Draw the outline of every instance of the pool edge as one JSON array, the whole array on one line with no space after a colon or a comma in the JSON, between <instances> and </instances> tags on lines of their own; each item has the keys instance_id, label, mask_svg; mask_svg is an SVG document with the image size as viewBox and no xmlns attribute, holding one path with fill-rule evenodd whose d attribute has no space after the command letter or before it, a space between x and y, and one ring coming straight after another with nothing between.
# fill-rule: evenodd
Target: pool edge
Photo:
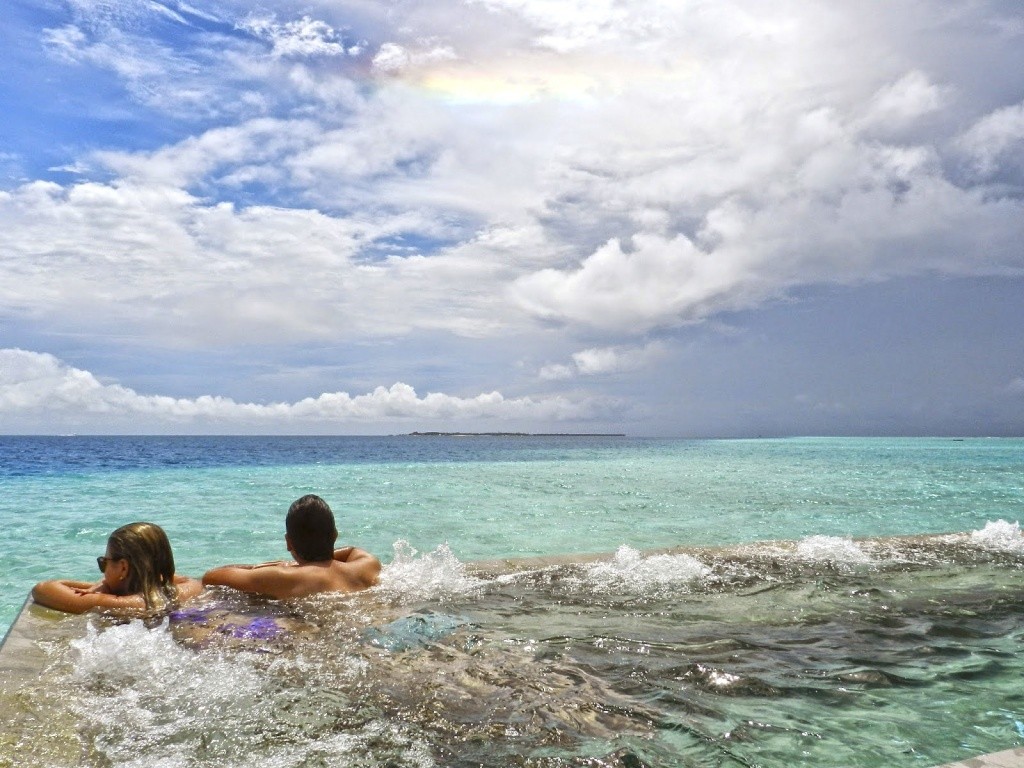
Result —
<instances>
[{"instance_id":1,"label":"pool edge","mask_svg":"<svg viewBox=\"0 0 1024 768\"><path fill-rule=\"evenodd\" d=\"M933 768L1022 768L1024 764L1024 746L979 756L952 763L944 764Z\"/></svg>"}]
</instances>

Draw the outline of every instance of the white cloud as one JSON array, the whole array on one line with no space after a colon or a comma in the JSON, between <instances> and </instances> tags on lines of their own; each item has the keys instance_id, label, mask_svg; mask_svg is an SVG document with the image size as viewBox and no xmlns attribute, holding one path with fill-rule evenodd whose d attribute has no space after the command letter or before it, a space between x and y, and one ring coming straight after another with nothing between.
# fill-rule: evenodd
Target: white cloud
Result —
<instances>
[{"instance_id":1,"label":"white cloud","mask_svg":"<svg viewBox=\"0 0 1024 768\"><path fill-rule=\"evenodd\" d=\"M663 356L665 352L665 343L655 341L640 347L625 346L597 347L582 350L571 354L571 364L553 363L543 366L538 372L538 376L541 380L550 381L566 380L579 376L598 376L626 372L633 373L640 372Z\"/></svg>"},{"instance_id":2,"label":"white cloud","mask_svg":"<svg viewBox=\"0 0 1024 768\"><path fill-rule=\"evenodd\" d=\"M391 74L399 73L410 68L421 69L425 67L429 68L440 63L452 62L460 58L451 46L442 46L430 45L428 40L428 45L421 45L413 49L389 42L383 43L379 48L372 60L373 67L380 72Z\"/></svg>"},{"instance_id":3,"label":"white cloud","mask_svg":"<svg viewBox=\"0 0 1024 768\"><path fill-rule=\"evenodd\" d=\"M0 195L0 248L9 257L0 262L0 305L74 331L121 335L125 331L175 346L207 346L258 340L262 342L367 338L401 334L415 327L440 329L463 335L483 335L510 321L492 292L504 267L502 257L530 239L480 236L468 254L456 249L448 255L362 260L363 249L407 231L431 231L416 214L365 218L335 219L315 211L262 207L239 210L228 204L209 206L174 187L80 184L66 189L54 184L35 183Z\"/></svg>"},{"instance_id":4,"label":"white cloud","mask_svg":"<svg viewBox=\"0 0 1024 768\"><path fill-rule=\"evenodd\" d=\"M134 152L98 151L93 156L96 163L114 173L122 180L137 183L171 185L188 188L225 174L229 185L232 177L262 178L268 183L280 183L285 180L283 171L273 169L283 158L301 151L317 141L320 126L309 120L284 121L267 118L261 118L226 127L212 129L202 134L152 152Z\"/></svg>"},{"instance_id":5,"label":"white cloud","mask_svg":"<svg viewBox=\"0 0 1024 768\"><path fill-rule=\"evenodd\" d=\"M128 0L116 3L71 2L72 22L43 31L42 45L52 56L70 64L114 75L134 102L186 122L211 121L221 125L227 120L264 116L294 109L296 93L319 102L321 109L339 93L344 105L352 94L338 83L346 80L344 72L364 51L365 41L346 41L342 32L324 20L307 16L279 20L273 15L255 16L250 4L220 3L215 11L201 13L181 3L173 15L161 4ZM89 103L88 113L101 118L138 119L130 105L117 103L106 96ZM315 75L318 82L314 94L303 88L303 72L316 66L323 69ZM179 27L171 38L159 33L171 18ZM116 115L108 114L115 103Z\"/></svg>"},{"instance_id":6,"label":"white cloud","mask_svg":"<svg viewBox=\"0 0 1024 768\"><path fill-rule=\"evenodd\" d=\"M581 374L586 375L600 374L619 370L623 363L621 356L614 348L595 348L578 352L573 355L573 360Z\"/></svg>"},{"instance_id":7,"label":"white cloud","mask_svg":"<svg viewBox=\"0 0 1024 768\"><path fill-rule=\"evenodd\" d=\"M1024 232L1024 205L1019 197L995 194L983 187L961 187L948 177L937 146L886 144L860 137L851 122L844 124L815 113L807 117L808 134L832 138L817 145L796 132L800 145L777 144L775 156L766 162L742 157L714 174L707 159L681 162L675 169L645 170L616 189L583 188L576 193L580 207L593 211L594 228L614 220L614 207L660 206L673 218L697 215L700 223L691 236L675 233L652 217L652 231L612 238L572 265L542 269L516 279L509 294L527 311L540 318L620 332L642 333L650 329L699 321L720 312L754 307L800 286L829 283L852 284L930 272L980 275L1024 272L1024 258L1015 243ZM707 202L685 198L701 188L714 191ZM703 174L712 180L702 187Z\"/></svg>"},{"instance_id":8,"label":"white cloud","mask_svg":"<svg viewBox=\"0 0 1024 768\"><path fill-rule=\"evenodd\" d=\"M535 0L494 1L460 6L444 2L414 12L408 26L387 28L362 87L332 69L291 66L283 89L284 65L268 65L258 52L235 48L230 70L262 82L272 111L279 95L301 98L287 113L219 125L148 152L106 151L90 155L92 165L117 177L110 185L90 182L39 196L30 184L0 204L1 240L13 262L0 277L34 275L41 281L42 306L84 303L82 286L96 286L105 265L133 276L135 283L91 292L117 302L142 335L167 333L158 317L169 317L186 343L212 339L319 338L331 333L384 335L429 327L477 337L538 321L638 335L762 303L808 284L864 282L920 273L995 274L1024 269L1017 242L1024 226L1021 199L956 183L944 153L955 138L933 134L951 118L915 135L917 121L960 106L948 96L955 88L918 67L844 48L851 25L867 23L832 5L768 8L742 1L698 8L651 1L630 10L618 2L562 5ZM1020 145L1020 106L981 116L957 144L990 173ZM339 53L339 23L304 17L289 22L262 17L245 22L255 33L296 49ZM120 33L68 29L52 36L72 52L112 45ZM457 11L488 32L487 43L442 24ZM560 35L574 42L559 53L537 50L537 35ZM10 307L29 304L25 281L0 288ZM488 239L496 231L521 232L521 247L495 249ZM282 204L244 207L233 203L253 188ZM169 75L181 82L208 82L177 67ZM312 283L320 300L294 301ZM211 310L211 295L230 295L232 300ZM863 55L855 70L834 63ZM45 275L35 266L41 261L61 268Z\"/></svg>"},{"instance_id":9,"label":"white cloud","mask_svg":"<svg viewBox=\"0 0 1024 768\"><path fill-rule=\"evenodd\" d=\"M1013 380L1007 385L1006 390L1009 393L1013 395L1020 395L1024 396L1024 377L1018 377Z\"/></svg>"},{"instance_id":10,"label":"white cloud","mask_svg":"<svg viewBox=\"0 0 1024 768\"><path fill-rule=\"evenodd\" d=\"M377 69L383 72L397 72L408 66L411 62L411 57L407 50L400 45L393 43L384 43L379 48L373 59L373 66Z\"/></svg>"},{"instance_id":11,"label":"white cloud","mask_svg":"<svg viewBox=\"0 0 1024 768\"><path fill-rule=\"evenodd\" d=\"M543 366L538 372L538 376L541 380L550 381L566 380L575 377L575 368L564 364L558 364L554 363Z\"/></svg>"},{"instance_id":12,"label":"white cloud","mask_svg":"<svg viewBox=\"0 0 1024 768\"><path fill-rule=\"evenodd\" d=\"M412 387L400 382L359 395L333 391L291 403L239 403L230 398L206 395L194 398L178 398L156 395L144 395L122 385L101 383L92 373L72 367L51 355L18 349L0 349L0 414L14 414L22 419L43 413L51 424L108 424L129 423L153 430L187 424L197 424L281 429L290 425L312 424L342 427L355 424L390 423L414 420L447 421L487 419L556 421L588 419L602 414L610 403L562 396L506 398L497 390L467 398L432 392L420 397Z\"/></svg>"},{"instance_id":13,"label":"white cloud","mask_svg":"<svg viewBox=\"0 0 1024 768\"><path fill-rule=\"evenodd\" d=\"M501 11L519 16L536 29L535 43L563 52L623 37L623 33L636 32L638 27L646 31L657 25L661 2L641 2L628 9L614 0L470 0L494 11Z\"/></svg>"},{"instance_id":14,"label":"white cloud","mask_svg":"<svg viewBox=\"0 0 1024 768\"><path fill-rule=\"evenodd\" d=\"M55 56L69 63L107 70L116 76L135 100L150 107L176 115L211 114L234 110L235 103L226 101L227 89L215 77L211 78L192 58L160 42L135 35L131 32L105 26L90 28L70 24L44 31L43 44ZM97 104L93 109L102 116L106 106ZM126 118L128 111L123 110L121 116ZM189 87L180 86L187 80Z\"/></svg>"},{"instance_id":15,"label":"white cloud","mask_svg":"<svg viewBox=\"0 0 1024 768\"><path fill-rule=\"evenodd\" d=\"M81 50L86 40L86 35L82 30L72 24L68 24L58 28L49 29L44 31L43 40L49 47L53 54L61 57L70 63L77 63L82 56Z\"/></svg>"},{"instance_id":16,"label":"white cloud","mask_svg":"<svg viewBox=\"0 0 1024 768\"><path fill-rule=\"evenodd\" d=\"M957 145L966 155L974 173L981 178L990 177L1008 162L1016 162L1018 168L1024 166L1024 102L998 109L984 116L976 122L957 139Z\"/></svg>"},{"instance_id":17,"label":"white cloud","mask_svg":"<svg viewBox=\"0 0 1024 768\"><path fill-rule=\"evenodd\" d=\"M938 110L944 105L947 97L944 89L930 81L925 73L916 70L908 73L895 82L884 86L877 91L868 105L864 122L868 126L879 126L886 129L901 128L923 116Z\"/></svg>"},{"instance_id":18,"label":"white cloud","mask_svg":"<svg viewBox=\"0 0 1024 768\"><path fill-rule=\"evenodd\" d=\"M652 234L634 237L634 249L626 251L618 240L612 240L590 255L575 271L547 269L520 279L515 286L515 294L527 309L541 316L578 322L612 330L629 329L646 329L685 314L706 295L713 295L728 286L728 271L723 269L722 260L701 251L683 235L668 240Z\"/></svg>"},{"instance_id":19,"label":"white cloud","mask_svg":"<svg viewBox=\"0 0 1024 768\"><path fill-rule=\"evenodd\" d=\"M297 20L281 23L271 16L252 16L237 24L240 28L272 43L272 56L276 58L291 57L338 56L348 53L340 34L324 21L305 16Z\"/></svg>"}]
</instances>

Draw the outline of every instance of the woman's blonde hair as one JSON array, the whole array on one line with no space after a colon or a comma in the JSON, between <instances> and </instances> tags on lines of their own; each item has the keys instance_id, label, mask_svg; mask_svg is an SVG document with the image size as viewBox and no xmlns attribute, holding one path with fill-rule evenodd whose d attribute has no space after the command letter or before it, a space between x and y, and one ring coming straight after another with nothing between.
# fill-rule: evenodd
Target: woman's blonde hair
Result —
<instances>
[{"instance_id":1,"label":"woman's blonde hair","mask_svg":"<svg viewBox=\"0 0 1024 768\"><path fill-rule=\"evenodd\" d=\"M141 594L148 609L162 608L176 601L177 591L173 582L175 570L174 558L167 535L159 525L146 522L136 522L117 528L108 539L109 553L116 559L127 559L130 565L126 587L129 594Z\"/></svg>"}]
</instances>

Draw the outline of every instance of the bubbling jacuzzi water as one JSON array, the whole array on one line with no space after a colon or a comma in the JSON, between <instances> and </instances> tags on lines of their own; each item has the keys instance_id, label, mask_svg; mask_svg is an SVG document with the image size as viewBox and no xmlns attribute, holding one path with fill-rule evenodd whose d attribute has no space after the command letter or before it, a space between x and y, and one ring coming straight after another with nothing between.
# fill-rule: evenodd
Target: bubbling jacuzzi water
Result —
<instances>
[{"instance_id":1,"label":"bubbling jacuzzi water","mask_svg":"<svg viewBox=\"0 0 1024 768\"><path fill-rule=\"evenodd\" d=\"M77 638L52 650L47 678L55 716L74 723L79 765L173 768L181 766L643 766L927 766L1014 746L1024 740L1021 644L1024 637L1024 543L1018 525L999 521L973 533L913 539L852 540L817 536L791 543L767 543L717 550L646 554L624 547L606 561L557 563L527 570L475 569L460 562L444 547L422 555L400 542L378 588L356 596L324 596L295 603L249 600L221 591L152 627L88 618Z\"/></svg>"}]
</instances>

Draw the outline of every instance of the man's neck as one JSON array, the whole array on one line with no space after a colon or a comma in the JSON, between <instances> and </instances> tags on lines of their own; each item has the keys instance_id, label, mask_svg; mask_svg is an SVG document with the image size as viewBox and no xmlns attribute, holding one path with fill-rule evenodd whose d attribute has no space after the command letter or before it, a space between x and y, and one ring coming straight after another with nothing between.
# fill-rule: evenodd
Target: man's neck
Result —
<instances>
[{"instance_id":1,"label":"man's neck","mask_svg":"<svg viewBox=\"0 0 1024 768\"><path fill-rule=\"evenodd\" d=\"M333 562L333 558L329 558L320 560L307 560L294 553L291 553L296 564L301 566L312 565L327 565Z\"/></svg>"}]
</instances>

